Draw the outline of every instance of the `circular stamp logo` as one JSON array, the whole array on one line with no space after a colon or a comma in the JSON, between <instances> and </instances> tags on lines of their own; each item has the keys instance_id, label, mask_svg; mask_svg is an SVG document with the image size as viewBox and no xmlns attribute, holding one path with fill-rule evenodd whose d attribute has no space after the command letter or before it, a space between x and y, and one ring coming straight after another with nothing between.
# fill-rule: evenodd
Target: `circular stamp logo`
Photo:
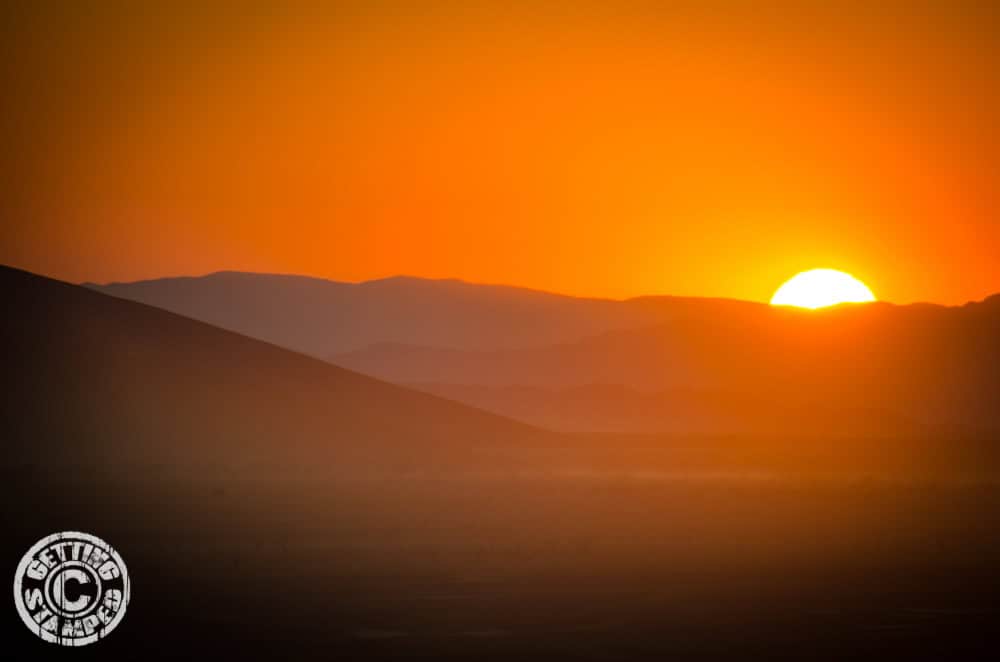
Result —
<instances>
[{"instance_id":1,"label":"circular stamp logo","mask_svg":"<svg viewBox=\"0 0 1000 662\"><path fill-rule=\"evenodd\" d=\"M19 563L14 581L14 600L19 615L28 628L46 641L66 646L84 646L107 636L122 621L130 596L130 582L125 564L117 551L98 537L80 532L62 532L45 537L30 548Z\"/></svg>"}]
</instances>

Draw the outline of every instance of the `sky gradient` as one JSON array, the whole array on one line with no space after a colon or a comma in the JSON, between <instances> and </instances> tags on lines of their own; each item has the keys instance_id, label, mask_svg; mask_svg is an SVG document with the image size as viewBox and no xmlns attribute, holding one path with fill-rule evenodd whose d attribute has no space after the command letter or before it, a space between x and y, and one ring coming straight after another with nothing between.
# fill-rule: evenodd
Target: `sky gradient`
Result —
<instances>
[{"instance_id":1,"label":"sky gradient","mask_svg":"<svg viewBox=\"0 0 1000 662\"><path fill-rule=\"evenodd\" d=\"M1 124L7 151L0 261L69 281L119 281L229 269L307 274L341 280L361 280L399 274L512 284L573 294L619 298L644 294L723 296L765 301L789 275L815 267L842 268L866 282L880 299L958 304L1000 291L997 116L996 12L968 3L846 4L834 9L793 2L762 9L758 3L552 3L417 6L413 3L272 9L261 3L238 14L220 9L122 6L3 9L2 78L7 93Z\"/></svg>"}]
</instances>

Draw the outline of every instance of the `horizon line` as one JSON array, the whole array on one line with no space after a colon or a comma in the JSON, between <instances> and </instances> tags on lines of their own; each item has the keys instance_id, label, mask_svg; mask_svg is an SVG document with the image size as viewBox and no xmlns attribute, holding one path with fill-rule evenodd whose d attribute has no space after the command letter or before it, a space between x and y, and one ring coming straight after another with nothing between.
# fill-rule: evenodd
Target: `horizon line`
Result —
<instances>
[{"instance_id":1,"label":"horizon line","mask_svg":"<svg viewBox=\"0 0 1000 662\"><path fill-rule=\"evenodd\" d=\"M449 282L475 287L487 287L517 290L557 297L594 301L625 302L654 298L693 299L724 301L771 306L769 300L748 299L730 296L713 295L652 293L621 297L575 294L510 283L475 281L453 276L449 277L422 276L402 273L354 281L337 279L313 274L275 271L257 271L241 269L223 268L195 274L168 275L130 280L119 280L99 281L95 280L71 281L8 263L2 263L7 267L26 271L83 287L99 288L140 284L168 280L194 280L227 274L269 277L296 278L342 285L360 286L395 280L406 280L445 283ZM969 299L962 303L948 304L924 300L917 300L901 303L878 298L874 302L898 307L923 305L950 308L981 302L1000 294L1000 288L978 299Z\"/></svg>"},{"instance_id":2,"label":"horizon line","mask_svg":"<svg viewBox=\"0 0 1000 662\"><path fill-rule=\"evenodd\" d=\"M619 297L574 294L509 283L476 281L453 276L449 277L433 277L401 273L355 281L337 279L305 273L260 271L222 268L197 274L170 275L132 280L117 280L102 282L88 280L74 283L86 287L108 287L130 285L168 280L194 280L229 274L240 275L305 279L340 285L360 286L396 280L406 280L445 283L454 283L476 287L485 287L511 289L559 297L595 301L626 302L652 298L695 299L734 302L767 306L773 305L767 300L746 299L732 296L658 293ZM991 294L979 300L971 300L958 304L943 304L929 301L919 300L902 304L878 298L871 303L880 303L893 306L924 305L947 307L960 307L967 304L980 302L992 296Z\"/></svg>"}]
</instances>

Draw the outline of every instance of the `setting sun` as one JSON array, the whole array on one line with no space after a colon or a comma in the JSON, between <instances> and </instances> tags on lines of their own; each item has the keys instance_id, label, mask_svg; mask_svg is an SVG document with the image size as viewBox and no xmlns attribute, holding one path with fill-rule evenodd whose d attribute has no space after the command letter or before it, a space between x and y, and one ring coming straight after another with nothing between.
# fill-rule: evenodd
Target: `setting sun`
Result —
<instances>
[{"instance_id":1,"label":"setting sun","mask_svg":"<svg viewBox=\"0 0 1000 662\"><path fill-rule=\"evenodd\" d=\"M848 274L834 269L814 269L799 273L784 283L775 293L770 301L771 305L788 305L812 309L848 302L866 302L875 301L875 297L869 288L859 280Z\"/></svg>"}]
</instances>

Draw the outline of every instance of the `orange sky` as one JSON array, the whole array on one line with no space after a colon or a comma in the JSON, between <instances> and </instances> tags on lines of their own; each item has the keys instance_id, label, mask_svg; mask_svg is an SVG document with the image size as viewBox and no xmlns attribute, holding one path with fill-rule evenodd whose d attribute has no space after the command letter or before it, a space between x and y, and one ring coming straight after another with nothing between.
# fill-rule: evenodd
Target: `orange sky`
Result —
<instances>
[{"instance_id":1,"label":"orange sky","mask_svg":"<svg viewBox=\"0 0 1000 662\"><path fill-rule=\"evenodd\" d=\"M805 2L766 11L757 3L692 3L666 10L654 3L479 3L474 10L452 2L417 10L416 4L263 11L238 16L206 9L94 11L3 10L3 134L8 145L0 261L72 281L126 280L228 269L301 273L351 281L402 274L507 283L575 294L618 297L659 293L768 299L780 282L800 269L828 266L853 272L883 300L961 303L1000 290L1000 221L997 214L997 109L996 13L947 2L931 10L914 1L888 7L808 10Z\"/></svg>"}]
</instances>

